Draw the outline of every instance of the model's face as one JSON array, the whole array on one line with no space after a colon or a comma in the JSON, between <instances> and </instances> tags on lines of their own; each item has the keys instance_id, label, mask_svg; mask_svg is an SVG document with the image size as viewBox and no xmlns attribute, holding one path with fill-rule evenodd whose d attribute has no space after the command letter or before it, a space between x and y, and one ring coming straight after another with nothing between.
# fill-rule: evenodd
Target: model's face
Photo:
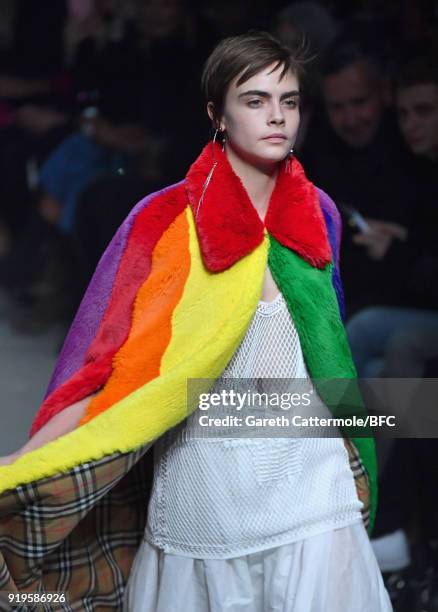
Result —
<instances>
[{"instance_id":1,"label":"model's face","mask_svg":"<svg viewBox=\"0 0 438 612\"><path fill-rule=\"evenodd\" d=\"M357 62L335 74L327 76L323 79L322 88L326 108L331 125L336 134L351 147L360 148L369 144L373 139L380 125L384 108L384 94L382 86L377 80L371 78L369 69L364 62Z\"/></svg>"},{"instance_id":2,"label":"model's face","mask_svg":"<svg viewBox=\"0 0 438 612\"><path fill-rule=\"evenodd\" d=\"M281 69L271 72L275 65L272 65L237 87L238 76L231 82L226 95L223 114L220 121L221 128L226 130L227 146L231 147L234 153L247 162L259 167L270 167L277 164L285 158L294 144L299 124L299 86L296 76L289 70L280 81Z\"/></svg>"},{"instance_id":3,"label":"model's face","mask_svg":"<svg viewBox=\"0 0 438 612\"><path fill-rule=\"evenodd\" d=\"M417 155L423 155L434 158L438 155L438 86L432 83L428 84L420 84L405 88L400 89L397 94L397 107L400 126L405 139L412 152Z\"/></svg>"}]
</instances>

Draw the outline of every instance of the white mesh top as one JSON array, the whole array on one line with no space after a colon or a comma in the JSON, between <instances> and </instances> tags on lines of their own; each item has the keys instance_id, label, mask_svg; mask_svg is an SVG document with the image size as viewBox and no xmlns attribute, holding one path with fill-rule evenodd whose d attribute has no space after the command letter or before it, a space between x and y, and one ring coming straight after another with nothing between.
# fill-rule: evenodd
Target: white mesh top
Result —
<instances>
[{"instance_id":1,"label":"white mesh top","mask_svg":"<svg viewBox=\"0 0 438 612\"><path fill-rule=\"evenodd\" d=\"M167 552L197 558L231 558L292 542L326 531L361 521L362 502L358 499L347 452L341 438L267 438L203 438L193 435L194 418L199 417L199 408L185 421L166 433L154 445L154 477L144 539ZM229 390L230 378L309 378L297 333L283 297L280 293L273 302L259 302L254 316L242 342L212 391L220 389L227 378Z\"/></svg>"}]
</instances>

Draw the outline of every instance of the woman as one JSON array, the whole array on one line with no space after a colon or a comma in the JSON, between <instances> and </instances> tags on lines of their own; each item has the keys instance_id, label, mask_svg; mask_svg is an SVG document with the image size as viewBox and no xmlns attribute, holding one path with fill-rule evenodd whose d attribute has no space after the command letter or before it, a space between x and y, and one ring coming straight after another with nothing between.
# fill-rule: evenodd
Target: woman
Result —
<instances>
[{"instance_id":1,"label":"woman","mask_svg":"<svg viewBox=\"0 0 438 612\"><path fill-rule=\"evenodd\" d=\"M65 571L43 585L70 584L76 600L97 603L105 587L95 588L95 581L104 583L101 557L111 555L111 567L115 610L122 600L126 611L208 610L383 611L392 610L364 526L372 527L375 511L375 458L372 438L289 438L213 437L201 440L195 429L199 414L186 386L193 380L203 392L223 389L227 379L307 378L317 379L354 378L355 373L341 318L342 306L338 266L339 218L333 203L307 180L292 150L299 123L299 67L288 51L266 33L253 33L224 40L211 54L203 74L208 113L222 142L209 143L190 169L184 181L142 201L119 230L100 263L64 347L45 400L33 424L31 440L5 475L9 487L31 483L33 499L37 497L36 477L54 477L57 470L95 469L85 480L88 488L76 501L82 507L126 482L132 467L154 440L154 477L147 518L134 524L144 532L130 540L127 525L132 525L134 477L125 488L125 498L114 496L88 521L87 552L105 535L104 554L88 559L100 569L90 573L94 587L73 585L71 565L84 555L76 536L83 522L62 533L62 556L50 557L52 572L57 560ZM99 459L113 456L121 452L126 464L104 482ZM31 454L41 463L24 475L26 452L54 438L53 432L62 437ZM331 407L330 394L317 389Z\"/></svg>"},{"instance_id":2,"label":"woman","mask_svg":"<svg viewBox=\"0 0 438 612\"><path fill-rule=\"evenodd\" d=\"M347 454L340 439L304 440L275 439L247 440L201 439L185 421L183 427L167 433L156 445L155 475L144 542L135 560L125 604L125 610L295 610L391 610L363 525ZM280 198L279 182L289 173L283 160L290 159L299 124L299 67L274 40L261 34L227 39L216 48L206 64L203 79L209 117L222 136L222 149L215 144L211 161L208 150L203 156L212 166L194 214L199 225L210 216L226 231L225 203L212 203L212 199L225 193L232 202L228 214L248 197L261 222L274 213L274 197ZM275 281L275 265L266 267L260 300L241 344L224 372L229 377L308 377L300 352L299 341L285 301ZM303 498L308 480L321 487L319 503ZM349 587L345 588L342 576L348 567ZM332 481L327 490L321 485L325 477ZM197 465L196 479L190 477L190 468ZM264 485L263 507L257 502ZM287 199L280 203L286 216ZM352 559L356 553L364 556L360 561ZM204 161L196 161L191 173ZM276 509L280 516L267 515Z\"/></svg>"}]
</instances>

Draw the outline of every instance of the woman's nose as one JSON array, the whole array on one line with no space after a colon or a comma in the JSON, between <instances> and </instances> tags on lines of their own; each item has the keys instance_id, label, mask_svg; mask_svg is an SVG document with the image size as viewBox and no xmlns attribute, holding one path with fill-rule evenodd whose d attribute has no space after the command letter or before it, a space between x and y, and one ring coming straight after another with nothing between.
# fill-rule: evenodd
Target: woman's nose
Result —
<instances>
[{"instance_id":1,"label":"woman's nose","mask_svg":"<svg viewBox=\"0 0 438 612\"><path fill-rule=\"evenodd\" d=\"M283 124L285 121L284 115L280 105L273 105L271 114L270 119L270 123L275 124Z\"/></svg>"}]
</instances>

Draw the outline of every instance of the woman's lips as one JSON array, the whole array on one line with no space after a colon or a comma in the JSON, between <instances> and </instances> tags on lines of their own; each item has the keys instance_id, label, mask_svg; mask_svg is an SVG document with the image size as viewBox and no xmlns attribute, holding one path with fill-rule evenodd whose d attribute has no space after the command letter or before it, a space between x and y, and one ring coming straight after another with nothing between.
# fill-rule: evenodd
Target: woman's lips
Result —
<instances>
[{"instance_id":1,"label":"woman's lips","mask_svg":"<svg viewBox=\"0 0 438 612\"><path fill-rule=\"evenodd\" d=\"M276 143L284 143L286 140L287 139L283 136L269 136L262 139L269 142Z\"/></svg>"}]
</instances>

